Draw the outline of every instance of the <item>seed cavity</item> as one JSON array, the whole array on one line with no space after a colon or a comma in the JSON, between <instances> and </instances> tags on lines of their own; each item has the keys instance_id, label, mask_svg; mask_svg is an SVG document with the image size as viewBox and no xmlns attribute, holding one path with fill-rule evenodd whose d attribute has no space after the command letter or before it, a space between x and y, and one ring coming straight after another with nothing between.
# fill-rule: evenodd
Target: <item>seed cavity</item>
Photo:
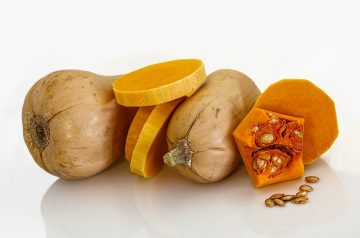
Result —
<instances>
[{"instance_id":1,"label":"seed cavity","mask_svg":"<svg viewBox=\"0 0 360 238\"><path fill-rule=\"evenodd\" d=\"M267 153L263 153L265 154L261 154L260 158L261 156L261 159L267 160L265 161L269 161L271 157L271 155Z\"/></svg>"}]
</instances>

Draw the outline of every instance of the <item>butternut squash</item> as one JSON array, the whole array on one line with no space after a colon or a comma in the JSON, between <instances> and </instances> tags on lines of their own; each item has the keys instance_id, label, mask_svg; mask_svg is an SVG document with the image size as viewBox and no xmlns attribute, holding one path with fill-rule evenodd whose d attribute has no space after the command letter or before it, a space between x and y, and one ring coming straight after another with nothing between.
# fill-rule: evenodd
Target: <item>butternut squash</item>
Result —
<instances>
[{"instance_id":1,"label":"butternut squash","mask_svg":"<svg viewBox=\"0 0 360 238\"><path fill-rule=\"evenodd\" d=\"M190 96L199 88L206 78L205 69L202 61L195 59L184 59L180 60L177 60L155 64L142 68L119 77L113 84L113 88L117 102L121 105L130 107L139 106L150 106L165 103L186 96Z\"/></svg>"},{"instance_id":2,"label":"butternut squash","mask_svg":"<svg viewBox=\"0 0 360 238\"><path fill-rule=\"evenodd\" d=\"M304 119L281 114L254 107L239 125L233 133L235 141L237 145L244 163L255 187L259 187L288 180L304 176L304 167L302 159L304 127Z\"/></svg>"},{"instance_id":3,"label":"butternut squash","mask_svg":"<svg viewBox=\"0 0 360 238\"><path fill-rule=\"evenodd\" d=\"M239 153L232 137L232 132L253 106L260 93L259 89L249 77L237 71L224 69L216 71L209 75L204 85L194 94L183 102L175 111L169 123L167 130L167 143L171 151L164 156L164 162L168 165L177 169L180 174L192 180L202 183L209 183L219 181L227 176L236 169L240 161Z\"/></svg>"},{"instance_id":4,"label":"butternut squash","mask_svg":"<svg viewBox=\"0 0 360 238\"><path fill-rule=\"evenodd\" d=\"M177 106L184 98L179 98L179 99L152 107L143 107L139 108L131 125L130 128L127 139L127 156L131 155L130 162L130 166L131 172L135 173L145 178L150 178L156 175L163 165L162 156L164 154L168 151L166 144L166 126L169 118ZM134 138L137 138L134 147Z\"/></svg>"},{"instance_id":5,"label":"butternut squash","mask_svg":"<svg viewBox=\"0 0 360 238\"><path fill-rule=\"evenodd\" d=\"M34 84L28 92L24 102L22 114L24 140L33 158L40 167L52 174L59 177L69 179L76 179L85 178L101 172L124 153L125 140L128 128L135 113L136 108L126 108L117 104L115 100L112 88L112 84L117 76L102 76L90 72L77 70L64 70L54 72L44 77Z\"/></svg>"},{"instance_id":6,"label":"butternut squash","mask_svg":"<svg viewBox=\"0 0 360 238\"><path fill-rule=\"evenodd\" d=\"M335 105L332 99L322 90L308 80L292 79L286 79L275 83L268 87L257 100L255 105L256 107L272 111L305 119L305 126L303 160L305 165L313 162L319 158L326 150L328 150L335 140L338 134L338 128Z\"/></svg>"}]
</instances>

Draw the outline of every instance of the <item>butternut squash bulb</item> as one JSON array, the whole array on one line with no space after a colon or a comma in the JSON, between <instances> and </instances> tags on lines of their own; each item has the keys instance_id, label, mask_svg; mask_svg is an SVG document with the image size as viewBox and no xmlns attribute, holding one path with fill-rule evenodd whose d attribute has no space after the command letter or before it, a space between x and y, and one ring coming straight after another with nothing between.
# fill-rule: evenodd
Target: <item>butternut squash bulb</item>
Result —
<instances>
[{"instance_id":1,"label":"butternut squash bulb","mask_svg":"<svg viewBox=\"0 0 360 238\"><path fill-rule=\"evenodd\" d=\"M76 70L66 70L52 73L44 77L34 84L27 94L23 107L22 116L24 140L32 156L38 165L48 172L56 176L69 179L76 179L85 178L97 174L106 168L124 152L125 141L128 128L135 113L135 108L126 109L116 103L112 87L115 77L107 77L94 74L89 72Z\"/></svg>"},{"instance_id":2,"label":"butternut squash bulb","mask_svg":"<svg viewBox=\"0 0 360 238\"><path fill-rule=\"evenodd\" d=\"M203 183L209 183L219 181L227 176L236 169L240 161L239 153L232 137L232 132L253 106L260 92L254 82L247 76L237 71L224 69L216 71L209 75L204 85L190 97L186 99L175 111L169 123L167 130L167 141L170 151L163 157L166 164L175 168L184 176L195 181Z\"/></svg>"}]
</instances>

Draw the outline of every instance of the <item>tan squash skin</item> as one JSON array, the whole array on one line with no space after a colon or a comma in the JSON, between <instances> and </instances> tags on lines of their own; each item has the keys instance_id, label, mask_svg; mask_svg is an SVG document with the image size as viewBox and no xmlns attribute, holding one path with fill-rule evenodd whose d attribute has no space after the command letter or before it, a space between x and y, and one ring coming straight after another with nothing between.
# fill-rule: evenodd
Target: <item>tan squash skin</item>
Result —
<instances>
[{"instance_id":1,"label":"tan squash skin","mask_svg":"<svg viewBox=\"0 0 360 238\"><path fill-rule=\"evenodd\" d=\"M74 70L65 70L52 73L39 80L30 90L25 99L22 116L24 140L32 156L39 166L50 173L56 176L69 179L78 179L87 177L97 174L106 168L123 153L127 131L136 109L127 109L116 103L112 89L112 84L116 76L112 77L96 75L90 72Z\"/></svg>"},{"instance_id":2,"label":"tan squash skin","mask_svg":"<svg viewBox=\"0 0 360 238\"><path fill-rule=\"evenodd\" d=\"M164 162L171 166L175 166L178 171L184 176L198 182L207 183L219 181L227 176L236 169L240 161L240 157L232 136L233 131L253 106L257 98L261 94L259 90L252 80L245 75L234 70L227 70L226 69L216 71L209 75L205 84L192 96L184 101L175 111L169 123L167 131L167 141L169 146L170 152L164 156Z\"/></svg>"}]
</instances>

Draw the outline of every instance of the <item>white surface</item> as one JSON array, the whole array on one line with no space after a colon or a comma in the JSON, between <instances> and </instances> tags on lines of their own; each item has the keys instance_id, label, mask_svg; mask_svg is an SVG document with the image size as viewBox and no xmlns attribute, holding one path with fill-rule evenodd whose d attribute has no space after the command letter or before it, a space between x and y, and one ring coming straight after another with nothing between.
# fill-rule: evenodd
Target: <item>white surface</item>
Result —
<instances>
[{"instance_id":1,"label":"white surface","mask_svg":"<svg viewBox=\"0 0 360 238\"><path fill-rule=\"evenodd\" d=\"M360 237L360 232L357 224L360 217L359 188L360 169L359 148L359 121L360 30L359 26L360 18L358 1L255 1L136 1L1 1L0 14L1 131L0 202L0 237L252 237ZM315 185L315 191L309 195L311 201L307 205L267 208L263 204L264 198L275 192L294 192L301 183L302 179L259 189L253 188L243 167L229 178L217 184L207 185L196 184L184 179L168 168L151 180L143 180L129 173L127 162L119 163L102 174L84 181L62 181L44 172L33 162L22 139L21 108L27 90L37 79L54 70L71 68L87 70L106 75L120 74L151 63L185 57L201 58L204 62L208 73L219 68L233 68L244 72L254 79L263 91L270 83L285 77L294 78L308 78L326 91L336 101L340 131L340 136L332 148L323 156L323 160L306 168L306 173L321 176L321 183Z\"/></svg>"}]
</instances>

